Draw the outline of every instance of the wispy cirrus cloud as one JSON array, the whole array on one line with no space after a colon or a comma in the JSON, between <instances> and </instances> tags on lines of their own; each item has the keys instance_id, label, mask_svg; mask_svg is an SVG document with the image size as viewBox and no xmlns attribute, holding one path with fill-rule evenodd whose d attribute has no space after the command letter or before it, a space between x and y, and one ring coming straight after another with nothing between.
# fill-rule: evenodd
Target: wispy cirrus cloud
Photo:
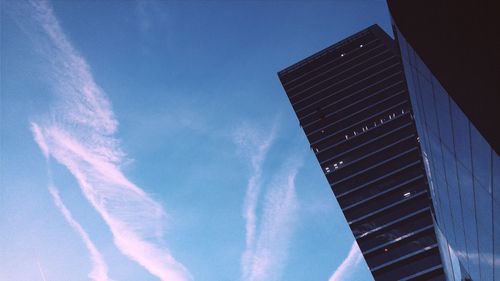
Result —
<instances>
[{"instance_id":1,"label":"wispy cirrus cloud","mask_svg":"<svg viewBox=\"0 0 500 281\"><path fill-rule=\"evenodd\" d=\"M293 229L294 215L298 207L295 191L295 179L301 161L297 159L290 159L283 165L282 170L276 173L268 187L263 203L261 220L258 224L257 208L259 202L263 173L263 164L276 135L276 125L268 134L264 135L253 129L246 127L238 130L235 136L235 142L249 154L252 170L252 174L248 181L243 208L243 216L245 220L246 244L245 250L241 258L242 274L242 281L259 281L279 279L286 259L290 239Z\"/></svg>"},{"instance_id":2,"label":"wispy cirrus cloud","mask_svg":"<svg viewBox=\"0 0 500 281\"><path fill-rule=\"evenodd\" d=\"M76 179L85 197L106 222L113 236L114 243L123 254L162 280L177 281L191 280L191 276L187 269L173 257L162 242L165 213L161 205L139 187L129 181L119 168L124 162L124 154L120 148L119 140L115 136L118 124L105 93L94 81L90 68L84 59L74 48L64 33L49 3L45 1L29 1L27 7L34 24L24 28L34 40L37 47L50 63L46 78L55 93L55 103L51 111L46 114L45 118L32 122L32 130L35 140L46 157L52 157L70 171Z\"/></svg>"},{"instance_id":3,"label":"wispy cirrus cloud","mask_svg":"<svg viewBox=\"0 0 500 281\"><path fill-rule=\"evenodd\" d=\"M275 125L267 136L261 136L259 132L254 128L246 126L240 128L235 133L233 137L235 142L246 155L250 157L252 171L252 175L249 179L247 186L243 209L243 216L245 220L246 240L246 247L249 248L254 243L256 226L256 209L261 186L262 166L268 152L275 138L276 130Z\"/></svg>"},{"instance_id":4,"label":"wispy cirrus cloud","mask_svg":"<svg viewBox=\"0 0 500 281\"><path fill-rule=\"evenodd\" d=\"M293 230L295 226L294 223L299 205L296 197L295 180L301 161L297 159L289 159L283 166L281 171L275 176L270 185L264 201L262 219L257 237L254 245L251 245L250 252L251 253L246 261L248 270L244 276L243 280L253 281L276 280L280 280L281 276L288 254L288 250Z\"/></svg>"},{"instance_id":5,"label":"wispy cirrus cloud","mask_svg":"<svg viewBox=\"0 0 500 281\"><path fill-rule=\"evenodd\" d=\"M331 281L338 281L349 280L349 275L356 270L356 266L361 262L362 258L361 252L355 240L354 241L349 252L347 256L344 260L338 267L328 280Z\"/></svg>"},{"instance_id":6,"label":"wispy cirrus cloud","mask_svg":"<svg viewBox=\"0 0 500 281\"><path fill-rule=\"evenodd\" d=\"M49 151L47 143L46 143L40 128L39 126L33 123L31 125L31 130L36 143L37 143L43 154L46 160L50 159L49 158Z\"/></svg>"},{"instance_id":7,"label":"wispy cirrus cloud","mask_svg":"<svg viewBox=\"0 0 500 281\"><path fill-rule=\"evenodd\" d=\"M90 254L92 265L91 272L88 274L89 278L95 281L112 281L108 275L108 267L101 254L84 229L72 215L69 209L65 205L61 197L60 197L58 189L52 184L52 173L49 167L48 174L50 183L49 184L48 189L56 206L62 214L65 219L81 238ZM47 144L40 128L37 124L31 123L31 130L35 140L47 160L47 164L49 164L49 152ZM44 281L46 280L45 275L41 267L39 260L37 258L37 265L42 278Z\"/></svg>"},{"instance_id":8,"label":"wispy cirrus cloud","mask_svg":"<svg viewBox=\"0 0 500 281\"><path fill-rule=\"evenodd\" d=\"M107 265L104 260L100 252L99 252L87 233L83 228L73 217L71 213L67 208L63 202L56 187L52 185L49 186L49 191L53 199L55 204L71 227L76 231L83 241L91 256L92 265L92 269L88 276L91 279L97 281L109 281L113 280L108 277L108 270Z\"/></svg>"}]
</instances>

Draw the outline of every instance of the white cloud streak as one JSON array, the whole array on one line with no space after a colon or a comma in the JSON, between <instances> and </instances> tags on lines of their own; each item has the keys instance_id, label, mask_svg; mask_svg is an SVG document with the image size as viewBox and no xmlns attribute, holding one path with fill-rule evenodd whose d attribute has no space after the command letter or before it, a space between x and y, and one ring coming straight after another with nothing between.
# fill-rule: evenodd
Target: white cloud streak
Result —
<instances>
[{"instance_id":1,"label":"white cloud streak","mask_svg":"<svg viewBox=\"0 0 500 281\"><path fill-rule=\"evenodd\" d=\"M349 252L347 256L344 260L338 267L328 280L331 281L339 281L350 280L349 275L354 271L356 266L361 262L362 258L361 252L355 240L354 241Z\"/></svg>"},{"instance_id":2,"label":"white cloud streak","mask_svg":"<svg viewBox=\"0 0 500 281\"><path fill-rule=\"evenodd\" d=\"M112 281L108 276L108 269L106 264L100 252L99 252L87 233L83 228L73 217L71 213L64 204L62 200L56 187L52 185L49 185L49 191L53 199L55 204L71 227L76 231L83 241L91 256L92 265L92 269L88 276L91 279L97 281Z\"/></svg>"},{"instance_id":3,"label":"white cloud streak","mask_svg":"<svg viewBox=\"0 0 500 281\"><path fill-rule=\"evenodd\" d=\"M108 269L105 261L100 252L99 252L87 233L84 229L73 217L71 213L67 208L60 197L58 189L52 184L52 174L49 168L48 172L50 184L48 188L51 195L56 206L70 225L78 234L84 243L87 249L90 253L92 268L89 274L89 278L96 281L113 281L108 276ZM39 126L32 122L31 129L36 142L42 151L47 161L49 160L49 155L48 146ZM45 281L46 279L38 259L37 260L37 264L43 280Z\"/></svg>"},{"instance_id":4,"label":"white cloud streak","mask_svg":"<svg viewBox=\"0 0 500 281\"><path fill-rule=\"evenodd\" d=\"M257 130L246 127L237 131L234 137L235 142L250 156L252 172L252 175L248 182L243 209L243 216L245 220L246 242L247 247L253 244L255 239L256 221L256 209L261 186L262 166L268 151L272 144L275 138L275 126L271 131L268 136L264 138L258 135Z\"/></svg>"},{"instance_id":5,"label":"white cloud streak","mask_svg":"<svg viewBox=\"0 0 500 281\"><path fill-rule=\"evenodd\" d=\"M252 174L248 182L243 208L243 216L245 220L246 240L246 248L241 258L242 274L242 280L251 281L275 280L280 279L281 272L287 257L288 246L293 229L294 215L298 207L295 191L295 177L301 162L293 158L284 164L282 169L273 179L265 196L261 221L259 225L257 219L257 206L259 202L263 170L262 166L275 137L276 131L276 125L265 138L254 130L248 128L240 129L235 135L235 142L250 155Z\"/></svg>"},{"instance_id":6,"label":"white cloud streak","mask_svg":"<svg viewBox=\"0 0 500 281\"><path fill-rule=\"evenodd\" d=\"M37 143L43 154L46 159L47 161L49 157L49 151L47 143L46 143L42 133L40 127L34 123L32 123L31 126L31 130L33 134L36 143Z\"/></svg>"},{"instance_id":7,"label":"white cloud streak","mask_svg":"<svg viewBox=\"0 0 500 281\"><path fill-rule=\"evenodd\" d=\"M85 197L106 222L113 236L114 243L123 254L140 265L149 272L162 280L177 281L192 280L191 275L183 265L174 259L162 242L165 213L161 205L154 200L140 188L128 180L121 170L120 165L124 163L124 154L120 148L119 141L114 135L117 129L118 123L114 116L110 103L102 89L95 83L88 65L71 44L62 30L49 3L45 1L29 1L29 8L35 24L27 31L39 33L34 37L36 46L50 62L47 78L55 93L55 106L45 119L33 122L31 126L34 138L46 157L50 156L63 165L74 175Z\"/></svg>"},{"instance_id":8,"label":"white cloud streak","mask_svg":"<svg viewBox=\"0 0 500 281\"><path fill-rule=\"evenodd\" d=\"M37 257L37 265L41 278L43 281L47 281L45 275L43 271L40 263Z\"/></svg>"},{"instance_id":9,"label":"white cloud streak","mask_svg":"<svg viewBox=\"0 0 500 281\"><path fill-rule=\"evenodd\" d=\"M252 245L247 263L248 271L244 276L244 280L253 281L276 280L280 280L282 271L288 255L288 250L291 237L294 227L294 223L298 207L295 188L295 179L301 161L294 159L286 163L282 171L277 174L270 186L264 201L262 220L257 238L254 245Z\"/></svg>"}]
</instances>

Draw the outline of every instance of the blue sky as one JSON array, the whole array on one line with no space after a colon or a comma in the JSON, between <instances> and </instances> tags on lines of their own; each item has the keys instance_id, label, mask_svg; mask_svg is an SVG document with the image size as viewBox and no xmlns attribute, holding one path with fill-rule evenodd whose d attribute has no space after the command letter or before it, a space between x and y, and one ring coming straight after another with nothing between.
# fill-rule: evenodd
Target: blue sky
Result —
<instances>
[{"instance_id":1,"label":"blue sky","mask_svg":"<svg viewBox=\"0 0 500 281\"><path fill-rule=\"evenodd\" d=\"M353 241L353 237L306 140L277 77L278 71L374 23L390 32L390 20L384 1L62 1L1 1L0 227L0 280L246 280L373 280Z\"/></svg>"}]
</instances>

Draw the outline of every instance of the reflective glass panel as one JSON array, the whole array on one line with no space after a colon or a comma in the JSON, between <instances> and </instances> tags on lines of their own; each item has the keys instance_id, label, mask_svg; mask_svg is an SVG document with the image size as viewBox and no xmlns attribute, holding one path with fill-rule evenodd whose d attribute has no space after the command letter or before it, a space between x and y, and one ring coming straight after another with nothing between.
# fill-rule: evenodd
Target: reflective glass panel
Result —
<instances>
[{"instance_id":1,"label":"reflective glass panel","mask_svg":"<svg viewBox=\"0 0 500 281\"><path fill-rule=\"evenodd\" d=\"M441 228L446 235L448 240L451 243L455 244L455 235L453 219L453 211L450 207L450 200L448 195L446 183L443 176L438 175L437 177L434 177L434 183L436 183L436 187L435 187L440 198L440 205L441 209L442 221L444 223L444 227Z\"/></svg>"},{"instance_id":2,"label":"reflective glass panel","mask_svg":"<svg viewBox=\"0 0 500 281\"><path fill-rule=\"evenodd\" d=\"M453 219L454 223L456 240L454 246L455 249L462 252L466 252L466 245L464 233L464 229L463 222L461 201L460 194L460 190L458 184L458 178L456 170L456 163L454 158L450 151L446 147L442 147L446 176L448 192L450 203L450 207L453 213Z\"/></svg>"},{"instance_id":3,"label":"reflective glass panel","mask_svg":"<svg viewBox=\"0 0 500 281\"><path fill-rule=\"evenodd\" d=\"M481 184L486 187L489 192L491 191L491 159L490 146L474 126L470 127L471 132L471 136L472 158L474 177L478 179Z\"/></svg>"},{"instance_id":4,"label":"reflective glass panel","mask_svg":"<svg viewBox=\"0 0 500 281\"><path fill-rule=\"evenodd\" d=\"M493 189L492 187L493 193L493 197L500 205L500 158L493 150L492 152L492 162L493 170L492 168L493 176Z\"/></svg>"},{"instance_id":5,"label":"reflective glass panel","mask_svg":"<svg viewBox=\"0 0 500 281\"><path fill-rule=\"evenodd\" d=\"M433 92L430 81L422 76L418 76L418 80L420 87L420 94L423 105L423 108L425 116L425 122L432 133L438 136L439 134L437 122L436 112L433 94Z\"/></svg>"},{"instance_id":6,"label":"reflective glass panel","mask_svg":"<svg viewBox=\"0 0 500 281\"><path fill-rule=\"evenodd\" d=\"M500 203L494 202L493 203L493 211L494 233L494 260L495 258L494 265L495 269L494 275L497 280L500 276Z\"/></svg>"},{"instance_id":7,"label":"reflective glass panel","mask_svg":"<svg viewBox=\"0 0 500 281\"><path fill-rule=\"evenodd\" d=\"M445 177L444 166L441 149L441 145L439 139L435 136L433 134L429 134L429 145L430 145L432 161L434 169L434 173L436 173L443 178Z\"/></svg>"},{"instance_id":8,"label":"reflective glass panel","mask_svg":"<svg viewBox=\"0 0 500 281\"><path fill-rule=\"evenodd\" d=\"M479 236L478 234L480 264L482 280L493 280L493 255L492 257L493 249L492 208L491 201L492 198L486 190L478 182L475 178L474 185L475 189L476 211L478 230Z\"/></svg>"},{"instance_id":9,"label":"reflective glass panel","mask_svg":"<svg viewBox=\"0 0 500 281\"><path fill-rule=\"evenodd\" d=\"M449 100L448 95L439 82L433 77L432 84L433 84L435 100L438 121L441 141L445 146L449 148L454 152L453 135L451 127L451 116L449 106Z\"/></svg>"},{"instance_id":10,"label":"reflective glass panel","mask_svg":"<svg viewBox=\"0 0 500 281\"><path fill-rule=\"evenodd\" d=\"M467 169L471 170L471 154L469 132L469 123L467 119L463 113L453 101L450 101L450 107L452 118L452 124L454 139L455 149L457 158Z\"/></svg>"},{"instance_id":11,"label":"reflective glass panel","mask_svg":"<svg viewBox=\"0 0 500 281\"><path fill-rule=\"evenodd\" d=\"M478 253L477 236L478 234L476 224L475 206L473 185L471 173L460 163L458 165L458 174L461 198L462 200L462 206L464 221L465 236L467 243L467 252L469 264L468 270L473 280L480 280L479 259Z\"/></svg>"}]
</instances>

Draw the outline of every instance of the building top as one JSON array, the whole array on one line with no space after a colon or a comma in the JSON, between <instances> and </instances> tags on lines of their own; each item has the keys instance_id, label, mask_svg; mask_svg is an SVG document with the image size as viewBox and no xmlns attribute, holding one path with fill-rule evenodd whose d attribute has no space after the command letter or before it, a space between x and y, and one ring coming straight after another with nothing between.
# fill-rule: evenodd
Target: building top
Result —
<instances>
[{"instance_id":1,"label":"building top","mask_svg":"<svg viewBox=\"0 0 500 281\"><path fill-rule=\"evenodd\" d=\"M394 47L392 41L393 41L376 23L356 33L351 36L332 45L290 66L278 72L278 75L281 77L291 73L305 65L306 65L316 60L320 60L324 56L332 53L340 55L345 51L343 49L352 42L359 38L364 36L370 33L376 33L378 37L385 40L386 45L392 49Z\"/></svg>"}]
</instances>

